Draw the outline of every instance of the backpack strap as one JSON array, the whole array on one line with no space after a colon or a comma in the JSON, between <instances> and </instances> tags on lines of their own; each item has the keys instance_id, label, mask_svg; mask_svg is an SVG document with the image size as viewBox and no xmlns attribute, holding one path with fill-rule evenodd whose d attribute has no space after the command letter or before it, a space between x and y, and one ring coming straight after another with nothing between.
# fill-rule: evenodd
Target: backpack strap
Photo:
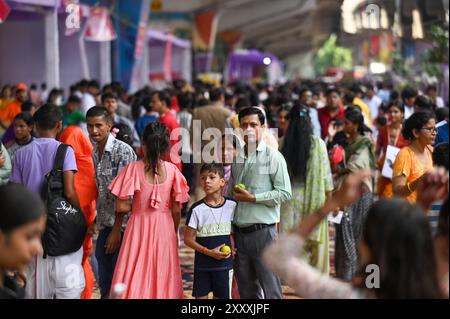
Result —
<instances>
[{"instance_id":1,"label":"backpack strap","mask_svg":"<svg viewBox=\"0 0 450 319\"><path fill-rule=\"evenodd\" d=\"M67 150L69 146L70 145L64 144L60 144L58 147L54 162L53 170L62 170L63 168L65 158Z\"/></svg>"}]
</instances>

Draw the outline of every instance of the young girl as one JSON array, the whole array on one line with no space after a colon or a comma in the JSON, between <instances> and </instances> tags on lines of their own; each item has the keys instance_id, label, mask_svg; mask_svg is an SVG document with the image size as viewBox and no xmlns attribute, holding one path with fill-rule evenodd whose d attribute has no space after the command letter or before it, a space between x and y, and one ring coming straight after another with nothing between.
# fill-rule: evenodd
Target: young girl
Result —
<instances>
[{"instance_id":1,"label":"young girl","mask_svg":"<svg viewBox=\"0 0 450 319\"><path fill-rule=\"evenodd\" d=\"M17 150L30 143L35 139L32 135L33 130L34 122L32 115L28 112L23 112L18 114L15 118L13 123L14 129L15 140L13 144L7 148L10 155L12 163L14 161L14 157Z\"/></svg>"},{"instance_id":2,"label":"young girl","mask_svg":"<svg viewBox=\"0 0 450 319\"><path fill-rule=\"evenodd\" d=\"M377 140L375 155L378 161L377 166L380 171L383 169L388 145L394 146L401 149L411 143L403 137L402 132L404 117L404 105L399 102L391 102L388 106L388 114L389 120L388 124L380 129ZM380 197L389 198L393 196L392 189L392 181L386 177L380 176L377 183L377 192Z\"/></svg>"},{"instance_id":3,"label":"young girl","mask_svg":"<svg viewBox=\"0 0 450 319\"><path fill-rule=\"evenodd\" d=\"M221 160L218 161L224 164L225 177L224 175L225 181L226 182L223 191L223 196L230 196L233 186L233 182L231 179L231 167L241 147L240 142L237 136L233 134L234 135L228 135L224 134L222 137L221 146L222 147L221 154Z\"/></svg>"},{"instance_id":4,"label":"young girl","mask_svg":"<svg viewBox=\"0 0 450 319\"><path fill-rule=\"evenodd\" d=\"M177 232L180 220L180 206L189 200L187 182L175 165L162 160L169 150L170 146L168 131L165 125L161 123L150 123L144 130L142 142L145 155L144 161L134 162L125 167L114 180L109 187L111 191L117 198L116 208L118 213L126 213L132 211L124 236L114 274L112 287L119 283L124 284L126 288L121 297L128 299L160 299L183 298L182 282L178 252ZM133 196L131 206L129 200Z\"/></svg>"},{"instance_id":5,"label":"young girl","mask_svg":"<svg viewBox=\"0 0 450 319\"><path fill-rule=\"evenodd\" d=\"M41 237L45 228L45 208L40 198L24 187L17 185L0 186L0 229L0 299L23 299L25 295L24 289L20 286L19 282L25 280L23 274L34 257L42 253ZM15 271L15 276L6 272L6 270Z\"/></svg>"},{"instance_id":6,"label":"young girl","mask_svg":"<svg viewBox=\"0 0 450 319\"><path fill-rule=\"evenodd\" d=\"M347 177L342 186L326 203L323 207L307 218L289 234L283 235L264 252L263 259L268 267L277 274L302 297L307 298L346 299L354 298L400 299L443 298L436 275L437 269L434 254L433 241L427 219L421 209L408 203L401 199L382 200L374 204L369 211L364 227L363 235L358 247L361 258L358 265L359 276L354 278L353 283L345 283L320 273L314 269L298 256L299 251L305 245L305 240L318 224L335 208L345 206L355 201L360 195L359 190L361 181L370 176L370 172L358 172ZM379 284L371 289L367 287L366 282L374 283L373 277L375 273L369 265L378 266Z\"/></svg>"}]
</instances>

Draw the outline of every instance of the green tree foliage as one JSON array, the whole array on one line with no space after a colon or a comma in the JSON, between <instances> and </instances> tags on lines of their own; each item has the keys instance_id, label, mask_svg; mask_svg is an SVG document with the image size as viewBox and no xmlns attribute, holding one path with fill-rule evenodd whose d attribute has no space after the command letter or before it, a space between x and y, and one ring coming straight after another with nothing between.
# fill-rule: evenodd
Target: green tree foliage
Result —
<instances>
[{"instance_id":1,"label":"green tree foliage","mask_svg":"<svg viewBox=\"0 0 450 319\"><path fill-rule=\"evenodd\" d=\"M336 35L331 35L328 40L324 42L324 43L317 53L314 60L314 68L317 74L322 74L330 67L338 67L345 70L352 70L352 54L351 50L337 45L337 39Z\"/></svg>"},{"instance_id":2,"label":"green tree foliage","mask_svg":"<svg viewBox=\"0 0 450 319\"><path fill-rule=\"evenodd\" d=\"M422 61L422 68L428 75L435 76L440 79L442 78L442 73L441 64L449 64L449 56L448 52L449 48L449 32L440 27L435 25L431 27L430 32L433 47L426 52Z\"/></svg>"}]
</instances>

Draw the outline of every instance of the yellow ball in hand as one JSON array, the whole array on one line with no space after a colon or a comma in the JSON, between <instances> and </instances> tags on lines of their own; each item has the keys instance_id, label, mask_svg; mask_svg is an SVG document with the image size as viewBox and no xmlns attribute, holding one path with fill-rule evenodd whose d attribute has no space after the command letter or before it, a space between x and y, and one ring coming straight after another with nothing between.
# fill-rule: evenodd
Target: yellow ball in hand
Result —
<instances>
[{"instance_id":1,"label":"yellow ball in hand","mask_svg":"<svg viewBox=\"0 0 450 319\"><path fill-rule=\"evenodd\" d=\"M227 254L231 253L231 248L228 246L226 245L220 248L220 252L227 253Z\"/></svg>"}]
</instances>

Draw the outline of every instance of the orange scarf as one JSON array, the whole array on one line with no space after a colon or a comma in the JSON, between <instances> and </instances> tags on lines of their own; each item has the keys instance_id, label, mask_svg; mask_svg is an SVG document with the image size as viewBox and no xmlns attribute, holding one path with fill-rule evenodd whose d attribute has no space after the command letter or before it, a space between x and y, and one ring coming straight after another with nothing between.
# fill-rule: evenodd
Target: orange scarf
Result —
<instances>
[{"instance_id":1,"label":"orange scarf","mask_svg":"<svg viewBox=\"0 0 450 319\"><path fill-rule=\"evenodd\" d=\"M78 170L74 177L74 181L81 208L84 212L88 228L94 222L96 214L96 208L97 188L95 178L95 173L94 164L92 156L93 146L88 138L78 126L68 126L62 133L59 139L61 142L72 146L74 151ZM89 260L89 258L92 253L93 247L92 238L87 234L83 246L84 251L82 264L85 275L86 286L84 291L81 296L82 299L91 299L94 288L94 275Z\"/></svg>"}]
</instances>

